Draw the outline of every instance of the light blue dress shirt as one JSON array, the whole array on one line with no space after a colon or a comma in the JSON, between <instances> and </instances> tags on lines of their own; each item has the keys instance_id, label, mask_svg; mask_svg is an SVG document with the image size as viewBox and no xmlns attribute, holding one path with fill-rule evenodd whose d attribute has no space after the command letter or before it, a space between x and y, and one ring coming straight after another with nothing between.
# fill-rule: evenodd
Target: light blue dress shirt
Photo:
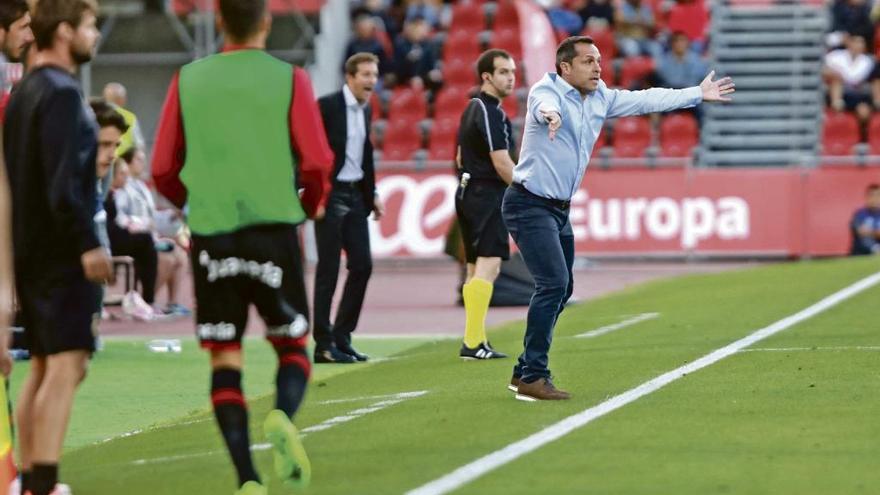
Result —
<instances>
[{"instance_id":1,"label":"light blue dress shirt","mask_svg":"<svg viewBox=\"0 0 880 495\"><path fill-rule=\"evenodd\" d=\"M609 89L601 80L597 89L583 98L577 90L556 73L548 73L530 89L523 141L519 161L514 170L513 180L539 196L561 200L570 200L578 189L588 165L591 153L606 118L610 118L669 111L692 107L702 102L702 91L698 86L680 90L657 88L639 91ZM562 122L554 140L550 140L547 124L540 111L558 111Z\"/></svg>"}]
</instances>

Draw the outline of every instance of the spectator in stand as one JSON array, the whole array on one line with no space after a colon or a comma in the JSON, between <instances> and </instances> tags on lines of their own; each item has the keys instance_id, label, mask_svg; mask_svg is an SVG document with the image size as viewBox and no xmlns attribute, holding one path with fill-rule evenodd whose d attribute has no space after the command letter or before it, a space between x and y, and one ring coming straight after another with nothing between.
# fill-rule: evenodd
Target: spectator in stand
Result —
<instances>
[{"instance_id":1,"label":"spectator in stand","mask_svg":"<svg viewBox=\"0 0 880 495\"><path fill-rule=\"evenodd\" d=\"M430 28L427 22L422 18L416 17L406 22L402 33L395 42L394 51L394 68L396 83L401 84L412 83L415 79L429 89L435 89L442 84L442 77L440 71L436 68L437 62L437 56L433 45L428 38Z\"/></svg>"},{"instance_id":2,"label":"spectator in stand","mask_svg":"<svg viewBox=\"0 0 880 495\"><path fill-rule=\"evenodd\" d=\"M141 296L133 300L130 308L124 307L129 314L137 319L144 321L153 320L157 315L152 306L154 302L158 268L158 254L148 225L123 215L119 215L115 196L124 188L128 178L129 172L127 163L123 160L117 160L113 172L112 189L104 204L104 208L107 214L107 229L110 240L111 250L115 254L133 257L135 269L135 276L141 285Z\"/></svg>"},{"instance_id":3,"label":"spectator in stand","mask_svg":"<svg viewBox=\"0 0 880 495\"><path fill-rule=\"evenodd\" d=\"M583 21L578 14L568 8L563 0L543 0L538 2L544 9L547 14L553 28L557 32L561 31L566 33L566 37L578 34L584 26Z\"/></svg>"},{"instance_id":4,"label":"spectator in stand","mask_svg":"<svg viewBox=\"0 0 880 495\"><path fill-rule=\"evenodd\" d=\"M146 161L143 153L136 149L131 149L120 158L128 165L128 170L121 173L128 176L122 188L117 188L115 195L115 204L117 208L116 222L148 226L154 242L158 257L156 288L167 287L167 302L162 312L166 315L187 316L191 314L190 310L178 303L180 284L187 273L188 265L187 254L177 243L170 239L160 238L156 229L158 215L152 191L142 179L146 174Z\"/></svg>"},{"instance_id":5,"label":"spectator in stand","mask_svg":"<svg viewBox=\"0 0 880 495\"><path fill-rule=\"evenodd\" d=\"M127 90L121 83L111 82L106 85L103 90L103 96L106 101L112 105L118 113L122 115L129 127L128 131L123 135L121 144L117 152L117 157L122 155L132 148L145 149L145 141L135 114L126 108L128 103L127 98Z\"/></svg>"},{"instance_id":6,"label":"spectator in stand","mask_svg":"<svg viewBox=\"0 0 880 495\"><path fill-rule=\"evenodd\" d=\"M856 211L850 225L852 236L852 240L851 255L868 255L872 254L876 255L880 254L880 184L875 183L868 186L866 193L866 203L864 207Z\"/></svg>"},{"instance_id":7,"label":"spectator in stand","mask_svg":"<svg viewBox=\"0 0 880 495\"><path fill-rule=\"evenodd\" d=\"M401 24L398 19L390 14L394 11L394 7L390 7L382 0L364 0L364 2L352 10L352 18L356 18L364 14L369 15L375 19L377 29L383 30L392 39L400 32Z\"/></svg>"},{"instance_id":8,"label":"spectator in stand","mask_svg":"<svg viewBox=\"0 0 880 495\"><path fill-rule=\"evenodd\" d=\"M691 42L691 49L701 55L705 50L710 19L709 12L705 5L704 0L676 0L675 4L670 10L667 23L667 29L671 32L681 32L685 34Z\"/></svg>"},{"instance_id":9,"label":"spectator in stand","mask_svg":"<svg viewBox=\"0 0 880 495\"><path fill-rule=\"evenodd\" d=\"M830 48L838 48L844 46L849 35L861 35L869 44L873 42L874 25L871 20L870 6L866 0L835 0L831 7L832 21L831 31L828 36L826 42Z\"/></svg>"},{"instance_id":10,"label":"spectator in stand","mask_svg":"<svg viewBox=\"0 0 880 495\"><path fill-rule=\"evenodd\" d=\"M579 5L577 11L583 21L586 28L614 28L614 7L609 0L585 0L585 5Z\"/></svg>"},{"instance_id":11,"label":"spectator in stand","mask_svg":"<svg viewBox=\"0 0 880 495\"><path fill-rule=\"evenodd\" d=\"M708 70L707 65L700 56L692 51L690 47L691 43L687 36L681 32L674 32L670 39L670 51L655 61L658 81L659 86L678 89L699 85Z\"/></svg>"},{"instance_id":12,"label":"spectator in stand","mask_svg":"<svg viewBox=\"0 0 880 495\"><path fill-rule=\"evenodd\" d=\"M440 26L442 6L440 2L433 0L409 0L407 4L405 21L421 18L428 24L430 29L436 29Z\"/></svg>"},{"instance_id":13,"label":"spectator in stand","mask_svg":"<svg viewBox=\"0 0 880 495\"><path fill-rule=\"evenodd\" d=\"M854 111L861 122L865 123L869 119L872 110L870 105L872 100L869 79L874 69L875 62L873 58L865 53L866 49L866 43L864 37L857 35L850 35L846 42L846 48L830 51L825 57L825 66L823 73L828 83L829 102L831 107L839 111L845 110Z\"/></svg>"},{"instance_id":14,"label":"spectator in stand","mask_svg":"<svg viewBox=\"0 0 880 495\"><path fill-rule=\"evenodd\" d=\"M615 16L616 31L618 35L617 43L622 54L627 57L642 56L650 56L656 59L662 54L660 46L653 38L653 34L655 23L653 13L649 4L641 0L623 0L618 7Z\"/></svg>"},{"instance_id":15,"label":"spectator in stand","mask_svg":"<svg viewBox=\"0 0 880 495\"><path fill-rule=\"evenodd\" d=\"M388 70L388 54L377 35L377 24L375 18L367 14L360 14L355 18L353 27L354 37L350 40L346 50L345 60L356 53L366 52L375 55L379 61L379 70L380 76L384 75Z\"/></svg>"}]
</instances>

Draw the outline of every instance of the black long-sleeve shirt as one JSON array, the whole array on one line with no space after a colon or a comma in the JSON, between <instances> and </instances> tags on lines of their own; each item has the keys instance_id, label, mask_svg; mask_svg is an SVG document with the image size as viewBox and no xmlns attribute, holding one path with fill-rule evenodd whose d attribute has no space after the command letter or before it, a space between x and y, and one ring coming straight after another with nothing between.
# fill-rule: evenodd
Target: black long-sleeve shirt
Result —
<instances>
[{"instance_id":1,"label":"black long-sleeve shirt","mask_svg":"<svg viewBox=\"0 0 880 495\"><path fill-rule=\"evenodd\" d=\"M57 67L45 66L36 69L25 77L11 96L7 109L4 130L5 156L12 198L14 259L17 271L29 271L39 267L79 264L80 254L100 246L95 228L97 128L93 113L87 108L77 83L71 74Z\"/></svg>"}]
</instances>

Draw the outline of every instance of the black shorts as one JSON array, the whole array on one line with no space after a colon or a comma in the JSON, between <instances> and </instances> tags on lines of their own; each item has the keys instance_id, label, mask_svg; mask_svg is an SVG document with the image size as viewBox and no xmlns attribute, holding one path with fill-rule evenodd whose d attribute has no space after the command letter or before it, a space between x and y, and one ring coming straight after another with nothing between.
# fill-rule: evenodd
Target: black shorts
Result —
<instances>
[{"instance_id":1,"label":"black shorts","mask_svg":"<svg viewBox=\"0 0 880 495\"><path fill-rule=\"evenodd\" d=\"M101 287L87 280L80 265L67 265L17 273L17 295L20 306L20 323L24 328L25 343L31 354L38 356L46 356L68 351L84 351L93 352L95 348L95 338L100 318Z\"/></svg>"},{"instance_id":2,"label":"black shorts","mask_svg":"<svg viewBox=\"0 0 880 495\"><path fill-rule=\"evenodd\" d=\"M472 179L465 189L463 195L460 186L456 193L456 210L463 237L467 262L474 263L478 257L498 257L505 260L509 259L510 255L508 233L502 217L501 208L504 193L507 187L503 182L491 180L476 180Z\"/></svg>"},{"instance_id":3,"label":"black shorts","mask_svg":"<svg viewBox=\"0 0 880 495\"><path fill-rule=\"evenodd\" d=\"M308 338L308 310L299 243L296 227L288 224L250 226L233 233L208 236L193 235L191 253L196 303L196 333L202 347L208 349L239 349L247 324L249 308L253 303L266 326L266 337L275 344L305 348Z\"/></svg>"}]
</instances>

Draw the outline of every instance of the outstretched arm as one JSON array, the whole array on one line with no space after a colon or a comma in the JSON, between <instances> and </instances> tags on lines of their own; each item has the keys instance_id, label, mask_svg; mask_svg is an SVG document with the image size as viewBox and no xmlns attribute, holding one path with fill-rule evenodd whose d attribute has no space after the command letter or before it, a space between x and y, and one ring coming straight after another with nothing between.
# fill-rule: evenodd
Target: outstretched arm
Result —
<instances>
[{"instance_id":1,"label":"outstretched arm","mask_svg":"<svg viewBox=\"0 0 880 495\"><path fill-rule=\"evenodd\" d=\"M726 77L713 81L715 71L713 70L706 76L699 86L702 92L703 102L728 102L732 100L728 95L734 93L735 87L732 78Z\"/></svg>"},{"instance_id":2,"label":"outstretched arm","mask_svg":"<svg viewBox=\"0 0 880 495\"><path fill-rule=\"evenodd\" d=\"M703 102L728 102L732 99L728 96L734 92L734 84L731 78L726 77L713 82L714 70L706 76L700 85L678 90L662 88L654 88L638 91L616 90L610 90L609 94L607 118L645 114L659 112L666 112L695 106Z\"/></svg>"}]
</instances>

